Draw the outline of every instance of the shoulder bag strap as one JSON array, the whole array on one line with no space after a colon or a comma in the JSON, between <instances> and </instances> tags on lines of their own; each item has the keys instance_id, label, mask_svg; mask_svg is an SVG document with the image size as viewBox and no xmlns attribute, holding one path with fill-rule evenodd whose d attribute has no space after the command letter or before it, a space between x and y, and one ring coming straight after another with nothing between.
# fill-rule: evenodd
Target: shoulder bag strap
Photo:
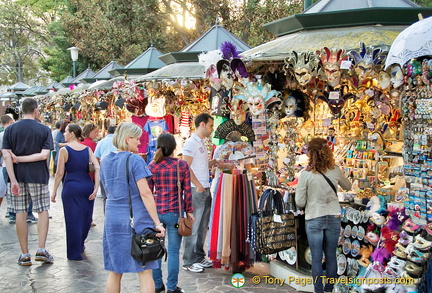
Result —
<instances>
[{"instance_id":1,"label":"shoulder bag strap","mask_svg":"<svg viewBox=\"0 0 432 293\"><path fill-rule=\"evenodd\" d=\"M178 159L177 166L177 181L178 195L179 213L179 218L183 217L182 216L182 211L181 204L182 206L181 195L181 187L179 167L180 162Z\"/></svg>"},{"instance_id":2,"label":"shoulder bag strap","mask_svg":"<svg viewBox=\"0 0 432 293\"><path fill-rule=\"evenodd\" d=\"M130 189L129 178L129 162L130 156L133 154L129 154L126 161L126 175L128 187L128 198L129 202L130 220L130 225L133 229L134 227L134 222L132 206L131 197Z\"/></svg>"},{"instance_id":3,"label":"shoulder bag strap","mask_svg":"<svg viewBox=\"0 0 432 293\"><path fill-rule=\"evenodd\" d=\"M324 178L333 190L335 193L337 197L337 192L336 188L329 178L323 174L324 173L317 171L322 175L323 175Z\"/></svg>"}]
</instances>

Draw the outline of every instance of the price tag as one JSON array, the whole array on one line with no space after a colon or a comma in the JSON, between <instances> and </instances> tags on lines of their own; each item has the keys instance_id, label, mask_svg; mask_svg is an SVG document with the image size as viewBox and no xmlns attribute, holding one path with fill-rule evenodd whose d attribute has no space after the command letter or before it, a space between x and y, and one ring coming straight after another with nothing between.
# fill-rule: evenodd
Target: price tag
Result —
<instances>
[{"instance_id":1,"label":"price tag","mask_svg":"<svg viewBox=\"0 0 432 293\"><path fill-rule=\"evenodd\" d=\"M280 215L274 214L274 216L273 221L278 223L282 223L282 220Z\"/></svg>"},{"instance_id":2,"label":"price tag","mask_svg":"<svg viewBox=\"0 0 432 293\"><path fill-rule=\"evenodd\" d=\"M341 64L340 69L350 69L352 63L350 62L352 61L346 60L342 61Z\"/></svg>"},{"instance_id":3,"label":"price tag","mask_svg":"<svg viewBox=\"0 0 432 293\"><path fill-rule=\"evenodd\" d=\"M331 91L329 94L329 99L332 100L338 100L340 97L340 92L336 91Z\"/></svg>"}]
</instances>

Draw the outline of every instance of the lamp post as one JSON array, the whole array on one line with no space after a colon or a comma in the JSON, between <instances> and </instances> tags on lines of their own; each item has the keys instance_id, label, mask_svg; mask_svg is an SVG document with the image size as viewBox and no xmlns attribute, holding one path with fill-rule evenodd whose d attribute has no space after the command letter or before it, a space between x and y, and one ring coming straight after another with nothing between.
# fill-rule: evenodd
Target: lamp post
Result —
<instances>
[{"instance_id":1,"label":"lamp post","mask_svg":"<svg viewBox=\"0 0 432 293\"><path fill-rule=\"evenodd\" d=\"M78 51L81 50L77 47L71 47L66 50L70 50L71 56L71 58L73 62L73 78L77 77L76 76L76 62L78 59Z\"/></svg>"}]
</instances>

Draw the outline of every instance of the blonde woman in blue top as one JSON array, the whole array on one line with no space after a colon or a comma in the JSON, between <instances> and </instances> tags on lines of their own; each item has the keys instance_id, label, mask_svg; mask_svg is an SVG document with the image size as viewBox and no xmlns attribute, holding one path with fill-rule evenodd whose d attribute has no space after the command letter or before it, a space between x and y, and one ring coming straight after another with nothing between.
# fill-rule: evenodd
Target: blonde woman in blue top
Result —
<instances>
[{"instance_id":1,"label":"blonde woman in blue top","mask_svg":"<svg viewBox=\"0 0 432 293\"><path fill-rule=\"evenodd\" d=\"M153 228L161 232L156 235L163 238L165 230L159 219L153 195L148 186L147 179L152 175L143 159L137 154L142 130L138 125L128 122L123 122L117 128L113 136L113 143L117 150L105 156L101 163L101 180L107 195L103 240L104 268L110 271L106 287L108 293L120 292L121 286L121 280L123 273L138 273L140 284L140 292L154 293L155 287L151 271L159 266L157 260L145 262L145 266L131 257L131 246L132 230L130 225L129 202L128 190L130 190L134 220L134 229L139 233L148 228ZM126 174L126 162L129 156L129 183Z\"/></svg>"}]
</instances>

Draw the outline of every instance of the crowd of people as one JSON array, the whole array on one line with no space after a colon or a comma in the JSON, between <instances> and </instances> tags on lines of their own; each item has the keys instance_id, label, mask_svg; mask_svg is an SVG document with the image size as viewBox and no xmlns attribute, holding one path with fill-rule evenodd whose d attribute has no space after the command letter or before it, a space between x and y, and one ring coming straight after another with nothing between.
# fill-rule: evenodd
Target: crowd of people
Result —
<instances>
[{"instance_id":1,"label":"crowd of people","mask_svg":"<svg viewBox=\"0 0 432 293\"><path fill-rule=\"evenodd\" d=\"M106 137L95 143L99 130L95 124L87 123L82 127L67 120L58 121L53 132L40 122L37 101L28 97L22 103L22 118L15 122L9 115L2 116L1 120L4 130L0 135L4 181L9 183L8 192L0 190L0 205L6 193L9 217L15 221L18 240L22 252L17 263L22 266L33 265L28 243L28 222L32 221L32 213L38 213L38 247L33 260L50 264L54 263L54 258L46 249L51 202L56 204L58 188L62 185L61 198L64 212L66 240L66 253L68 260L82 261L86 239L91 228L94 202L100 186L104 201L104 214L103 250L104 268L109 272L106 288L106 292L120 292L122 275L126 273L138 273L141 292L185 292L179 287L180 249L183 241L184 248L182 269L195 274L213 266L204 249L208 229L212 199L210 188L210 170L214 167L227 168L220 161L210 158L205 142L212 134L214 122L213 117L205 113L195 116L195 131L186 141L182 150L182 160L176 157L176 140L171 133L163 133L159 135L153 160L148 165L138 152L143 129L135 123L125 122L108 127ZM351 183L336 165L330 148L326 139L314 138L308 144L309 165L300 176L296 193L296 203L301 207L305 207L306 229L312 256L312 276L320 281L323 274L321 262L323 250L328 261L327 277L336 277L336 249L340 228L340 210L335 186L339 185L347 190L351 188ZM156 237L167 237L168 276L164 284L160 259L143 263L134 259L131 254L132 227L139 232L151 228L157 231ZM191 236L183 238L178 232L178 220L184 213L193 223ZM315 292L331 292L334 285L315 282ZM49 194L50 158L54 159L53 166L55 171L54 186ZM133 218L129 217L131 208L133 212Z\"/></svg>"},{"instance_id":2,"label":"crowd of people","mask_svg":"<svg viewBox=\"0 0 432 293\"><path fill-rule=\"evenodd\" d=\"M213 118L207 114L198 115L195 120L196 131L185 144L182 160L176 156L176 140L172 134L164 133L157 138L157 148L153 161L148 165L138 153L142 128L136 124L127 122L109 126L106 137L96 142L99 132L96 125L87 122L83 127L66 119L56 122L54 131L40 122L37 101L28 97L22 103L22 118L17 121L7 115L1 117L3 130L0 134L2 150L1 163L3 167L4 182L9 186L3 195L0 187L0 199L6 198L8 215L11 223L15 223L21 253L18 258L18 265L31 266L33 260L49 264L54 264L54 258L46 249L49 226L49 209L58 201L57 192L60 186L65 225L66 254L68 260L84 260L85 242L91 228L94 201L100 188L104 203L104 218L103 249L104 267L109 273L106 288L107 292L120 292L122 273L138 273L141 292L185 292L177 285L180 266L180 247L184 243L183 269L192 272L201 272L206 268L212 267L212 262L205 257L204 244L208 226L211 203L209 169L218 162L210 159L204 141L213 132ZM146 262L144 267L130 255L132 231L129 213L129 191L134 217L134 229L139 232L151 227L158 231L157 237L167 237L168 275L165 282L162 273L160 260ZM177 231L180 211L194 223L192 235L184 239ZM28 225L31 221L38 224L38 247L34 256L30 253L28 241ZM49 191L50 165L54 174L54 186ZM37 219L33 212L39 214Z\"/></svg>"}]
</instances>

